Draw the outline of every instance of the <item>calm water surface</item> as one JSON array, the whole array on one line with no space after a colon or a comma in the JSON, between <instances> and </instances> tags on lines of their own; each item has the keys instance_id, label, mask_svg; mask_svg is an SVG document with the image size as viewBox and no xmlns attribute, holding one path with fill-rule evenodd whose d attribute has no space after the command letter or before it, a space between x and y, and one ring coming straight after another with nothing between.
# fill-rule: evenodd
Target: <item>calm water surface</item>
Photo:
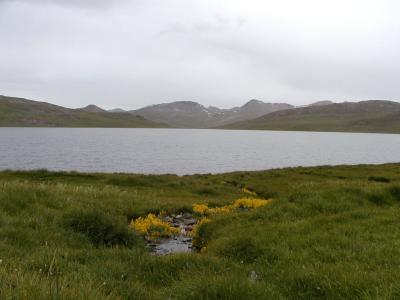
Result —
<instances>
[{"instance_id":1,"label":"calm water surface","mask_svg":"<svg viewBox=\"0 0 400 300\"><path fill-rule=\"evenodd\" d=\"M32 169L45 168L51 170L72 170L92 172L168 173L184 174L203 173L215 173L242 170L257 170L281 167L345 164L400 162L400 135L377 134L339 133L258 131L199 130L183 129L98 129L44 128L0 128L0 169Z\"/></svg>"}]
</instances>

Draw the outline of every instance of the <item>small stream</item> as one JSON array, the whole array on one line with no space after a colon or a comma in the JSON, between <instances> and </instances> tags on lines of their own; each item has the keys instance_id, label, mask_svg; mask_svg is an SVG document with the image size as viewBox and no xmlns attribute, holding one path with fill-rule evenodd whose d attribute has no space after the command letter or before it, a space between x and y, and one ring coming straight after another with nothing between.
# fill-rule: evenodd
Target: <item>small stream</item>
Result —
<instances>
[{"instance_id":1,"label":"small stream","mask_svg":"<svg viewBox=\"0 0 400 300\"><path fill-rule=\"evenodd\" d=\"M164 255L174 253L185 253L192 252L192 240L193 239L185 237L179 236L178 237L168 238L159 239L158 241L154 242L150 242L148 245L153 253L156 255Z\"/></svg>"},{"instance_id":2,"label":"small stream","mask_svg":"<svg viewBox=\"0 0 400 300\"><path fill-rule=\"evenodd\" d=\"M180 233L179 235L167 238L162 238L155 240L149 240L147 245L150 249L154 255L165 255L173 253L188 253L194 251L192 241L190 234L193 229L193 227L199 220L195 219L191 213L182 213L180 214L174 214L167 216L163 217L162 220L171 223L175 227L180 229Z\"/></svg>"}]
</instances>

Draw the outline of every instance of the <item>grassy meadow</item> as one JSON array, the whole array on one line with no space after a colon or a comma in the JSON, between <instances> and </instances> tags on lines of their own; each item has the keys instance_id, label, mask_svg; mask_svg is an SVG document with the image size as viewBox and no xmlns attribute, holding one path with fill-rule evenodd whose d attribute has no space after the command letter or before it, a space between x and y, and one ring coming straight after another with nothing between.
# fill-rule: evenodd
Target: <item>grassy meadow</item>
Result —
<instances>
[{"instance_id":1,"label":"grassy meadow","mask_svg":"<svg viewBox=\"0 0 400 300\"><path fill-rule=\"evenodd\" d=\"M185 176L164 175L98 174L51 172L43 170L24 172L0 171L0 299L264 299L400 299L400 164L381 165L369 165L280 169L267 171ZM260 198L273 199L270 205L249 211L237 212L215 216L198 231L205 248L201 253L179 254L156 256L149 254L143 239L127 226L133 218L164 210L171 213L190 211L193 203L208 203L215 206L224 205L247 195L242 191L244 187L254 190Z\"/></svg>"}]
</instances>

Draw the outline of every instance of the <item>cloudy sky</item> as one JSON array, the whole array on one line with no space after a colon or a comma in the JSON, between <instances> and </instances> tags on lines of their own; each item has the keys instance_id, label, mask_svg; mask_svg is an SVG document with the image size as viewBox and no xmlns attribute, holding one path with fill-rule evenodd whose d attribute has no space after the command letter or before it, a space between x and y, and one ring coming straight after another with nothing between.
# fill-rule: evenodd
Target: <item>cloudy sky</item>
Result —
<instances>
[{"instance_id":1,"label":"cloudy sky","mask_svg":"<svg viewBox=\"0 0 400 300\"><path fill-rule=\"evenodd\" d=\"M181 100L191 100L207 105L230 107L242 104L252 98L274 102L286 102L298 105L328 99L337 101L371 99L383 99L400 100L400 2L396 0L281 0L277 1L259 0L0 0L0 94L47 101L69 107L79 107L94 103L106 108L122 107L132 109L151 104Z\"/></svg>"}]
</instances>

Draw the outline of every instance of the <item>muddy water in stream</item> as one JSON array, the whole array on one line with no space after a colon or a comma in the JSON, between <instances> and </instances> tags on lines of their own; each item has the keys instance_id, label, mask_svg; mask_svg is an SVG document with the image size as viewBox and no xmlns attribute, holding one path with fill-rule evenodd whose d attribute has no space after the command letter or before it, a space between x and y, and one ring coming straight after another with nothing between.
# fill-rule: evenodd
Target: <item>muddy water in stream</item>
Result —
<instances>
[{"instance_id":1,"label":"muddy water in stream","mask_svg":"<svg viewBox=\"0 0 400 300\"><path fill-rule=\"evenodd\" d=\"M152 243L148 243L151 250L154 254L160 255L164 255L172 253L185 253L192 252L192 239L187 237L181 236L177 236L179 237L167 238L161 239L156 242Z\"/></svg>"},{"instance_id":2,"label":"muddy water in stream","mask_svg":"<svg viewBox=\"0 0 400 300\"><path fill-rule=\"evenodd\" d=\"M193 230L193 226L199 221L194 218L192 214L188 213L182 213L180 214L174 214L167 216L163 217L162 220L171 223L175 227L180 229L180 234L169 238L162 238L155 240L148 240L148 246L152 252L156 255L164 255L174 253L186 253L191 252L195 250L192 244L192 239L190 236L191 231Z\"/></svg>"}]
</instances>

